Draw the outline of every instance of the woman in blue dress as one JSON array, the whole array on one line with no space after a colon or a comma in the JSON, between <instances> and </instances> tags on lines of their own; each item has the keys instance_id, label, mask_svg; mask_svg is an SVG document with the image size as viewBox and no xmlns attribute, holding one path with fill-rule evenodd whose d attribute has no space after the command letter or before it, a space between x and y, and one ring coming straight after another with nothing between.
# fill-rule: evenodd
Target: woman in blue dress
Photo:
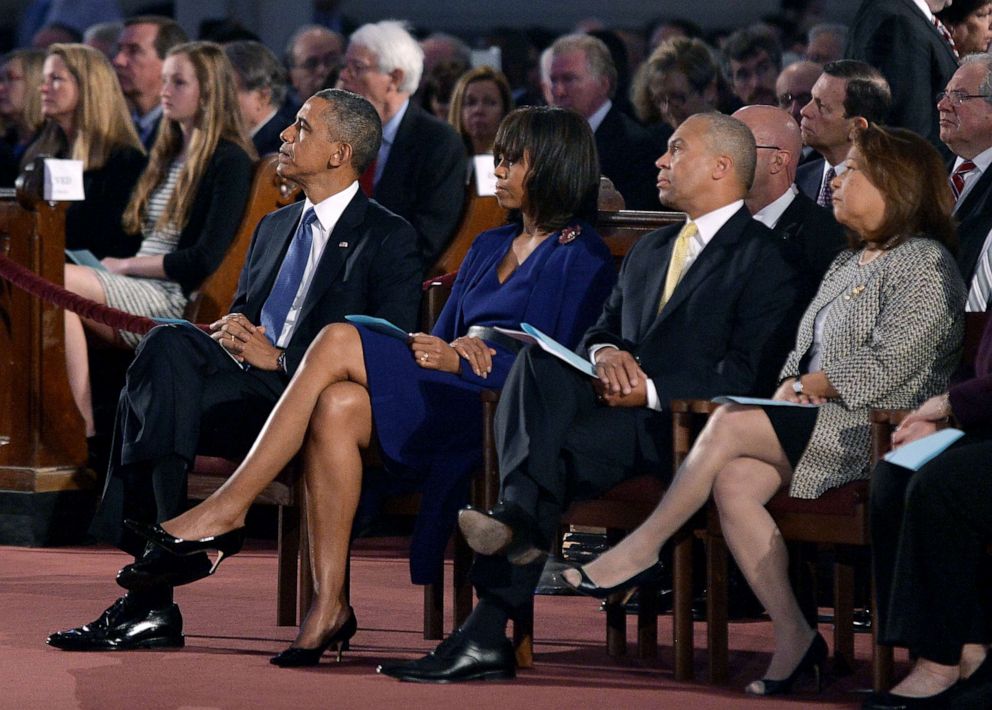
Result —
<instances>
[{"instance_id":1,"label":"woman in blue dress","mask_svg":"<svg viewBox=\"0 0 992 710\"><path fill-rule=\"evenodd\" d=\"M594 216L600 176L594 141L586 120L561 109L526 107L509 114L500 126L495 145L497 197L502 207L511 210L511 224L479 234L461 266L449 299L432 334L415 333L406 341L351 324L331 324L313 341L302 364L242 465L216 494L185 514L144 531L152 540L180 555L211 548L231 555L240 548L246 511L255 498L300 450L307 497L307 515L314 570L315 599L291 647L271 660L281 666L314 665L329 646L342 652L356 629L355 614L345 599L343 586L352 525L362 485L362 451L377 442L390 473L417 475L423 495L411 563L414 582L432 582L460 505L464 502L469 474L481 463L481 390L501 388L515 357L515 341L492 330L495 325L516 329L528 322L572 348L595 319L616 277L611 253L586 218Z\"/></svg>"}]
</instances>

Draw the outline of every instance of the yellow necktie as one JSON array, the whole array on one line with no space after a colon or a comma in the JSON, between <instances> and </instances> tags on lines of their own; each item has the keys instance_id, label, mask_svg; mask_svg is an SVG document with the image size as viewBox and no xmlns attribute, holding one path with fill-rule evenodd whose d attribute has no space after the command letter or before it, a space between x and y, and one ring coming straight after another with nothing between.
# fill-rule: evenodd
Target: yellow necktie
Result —
<instances>
[{"instance_id":1,"label":"yellow necktie","mask_svg":"<svg viewBox=\"0 0 992 710\"><path fill-rule=\"evenodd\" d=\"M681 230L676 240L669 264L663 292L660 300L658 309L659 313L667 303L683 275L686 260L689 254L689 246L691 239L699 232L694 222L688 220Z\"/></svg>"}]
</instances>

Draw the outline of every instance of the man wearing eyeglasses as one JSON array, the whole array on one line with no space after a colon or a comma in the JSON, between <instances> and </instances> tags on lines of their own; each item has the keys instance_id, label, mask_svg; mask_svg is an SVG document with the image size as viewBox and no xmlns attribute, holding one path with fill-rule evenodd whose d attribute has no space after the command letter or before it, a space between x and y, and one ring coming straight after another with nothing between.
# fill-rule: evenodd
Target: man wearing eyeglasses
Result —
<instances>
[{"instance_id":1,"label":"man wearing eyeglasses","mask_svg":"<svg viewBox=\"0 0 992 710\"><path fill-rule=\"evenodd\" d=\"M363 190L381 204L409 221L417 231L421 254L428 269L435 263L453 235L462 212L467 156L461 139L450 125L433 117L409 99L418 86L423 69L424 52L401 22L389 20L363 25L351 35L337 86L363 96L377 109L383 125L383 140L376 159L360 180Z\"/></svg>"},{"instance_id":2,"label":"man wearing eyeglasses","mask_svg":"<svg viewBox=\"0 0 992 710\"><path fill-rule=\"evenodd\" d=\"M293 111L317 91L323 88L326 79L331 71L340 64L345 48L345 39L340 34L318 25L305 25L294 32L287 44L285 58L290 80L295 93Z\"/></svg>"},{"instance_id":3,"label":"man wearing eyeglasses","mask_svg":"<svg viewBox=\"0 0 992 710\"><path fill-rule=\"evenodd\" d=\"M832 209L832 193L831 182L835 176L844 172L844 161L851 143L851 131L869 123L881 123L889 110L891 98L887 82L879 71L863 62L851 60L841 60L824 65L822 74L811 89L811 100L802 108L800 126L804 144L816 150L824 158L801 165L797 171L796 183L800 190L822 207Z\"/></svg>"},{"instance_id":4,"label":"man wearing eyeglasses","mask_svg":"<svg viewBox=\"0 0 992 710\"><path fill-rule=\"evenodd\" d=\"M992 186L992 97L992 56L985 53L966 57L943 91L938 94L936 107L939 115L940 139L956 155L948 178L955 198L954 214L959 223L958 232L959 242L958 263L969 290L966 311L983 313L987 308L992 287Z\"/></svg>"},{"instance_id":5,"label":"man wearing eyeglasses","mask_svg":"<svg viewBox=\"0 0 992 710\"><path fill-rule=\"evenodd\" d=\"M779 107L789 112L796 122L797 128L801 120L801 110L812 99L811 90L813 85L822 73L822 65L812 61L801 60L788 65L780 73L774 85ZM820 157L812 147L803 145L800 163L805 163Z\"/></svg>"}]
</instances>

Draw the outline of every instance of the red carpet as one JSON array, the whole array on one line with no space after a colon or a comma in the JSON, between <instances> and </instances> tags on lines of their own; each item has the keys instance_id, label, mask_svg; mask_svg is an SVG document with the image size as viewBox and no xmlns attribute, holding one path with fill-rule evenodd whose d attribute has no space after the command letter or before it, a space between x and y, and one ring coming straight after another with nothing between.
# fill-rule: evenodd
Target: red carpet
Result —
<instances>
[{"instance_id":1,"label":"red carpet","mask_svg":"<svg viewBox=\"0 0 992 710\"><path fill-rule=\"evenodd\" d=\"M93 620L121 591L112 581L117 569L129 560L121 553L104 548L0 549L0 709L81 708L85 710L203 708L374 708L405 706L409 708L614 708L665 707L717 709L781 707L858 708L862 697L855 689L869 686L868 636L858 635L859 666L854 676L828 677L822 694L800 693L787 699L746 698L739 689L764 671L771 645L768 622L731 624L731 684L720 688L671 680L670 617L660 618L660 658L651 662L609 658L603 644L604 619L595 601L577 597L538 597L536 608L536 663L534 669L521 671L516 682L427 686L399 683L375 674L376 663L388 658L415 658L436 645L421 638L422 588L410 585L402 547L379 544L360 545L353 558L352 581L359 632L340 666L327 657L316 669L294 670L272 667L267 659L291 642L295 629L274 625L274 550L255 549L226 562L215 577L179 590L177 596L186 620L187 648L168 652L63 653L43 644L48 632ZM705 677L705 626L696 625L696 674Z\"/></svg>"}]
</instances>

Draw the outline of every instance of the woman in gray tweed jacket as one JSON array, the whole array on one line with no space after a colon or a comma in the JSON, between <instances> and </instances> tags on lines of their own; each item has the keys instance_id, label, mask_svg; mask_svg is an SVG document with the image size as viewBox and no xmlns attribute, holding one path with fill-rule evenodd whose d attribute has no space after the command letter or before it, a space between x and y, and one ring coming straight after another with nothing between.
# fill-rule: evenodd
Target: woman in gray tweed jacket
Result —
<instances>
[{"instance_id":1,"label":"woman in gray tweed jacket","mask_svg":"<svg viewBox=\"0 0 992 710\"><path fill-rule=\"evenodd\" d=\"M960 354L966 292L953 259L944 246L955 238L950 216L953 202L940 156L926 141L909 131L869 126L856 135L842 174L832 184L835 217L851 231L851 248L835 258L800 324L795 347L783 367L775 400L818 407L726 405L714 413L653 514L615 548L582 568L563 572L564 579L578 590L598 596L637 584L656 564L660 547L712 494L719 510L723 535L742 572L773 621L776 649L764 678L748 685L748 693L765 695L789 693L798 675L812 671L817 675L827 652L825 641L804 619L787 577L787 548L764 505L785 486L794 497L814 498L831 488L869 475L869 412L873 407L911 408L944 389Z\"/></svg>"}]
</instances>

